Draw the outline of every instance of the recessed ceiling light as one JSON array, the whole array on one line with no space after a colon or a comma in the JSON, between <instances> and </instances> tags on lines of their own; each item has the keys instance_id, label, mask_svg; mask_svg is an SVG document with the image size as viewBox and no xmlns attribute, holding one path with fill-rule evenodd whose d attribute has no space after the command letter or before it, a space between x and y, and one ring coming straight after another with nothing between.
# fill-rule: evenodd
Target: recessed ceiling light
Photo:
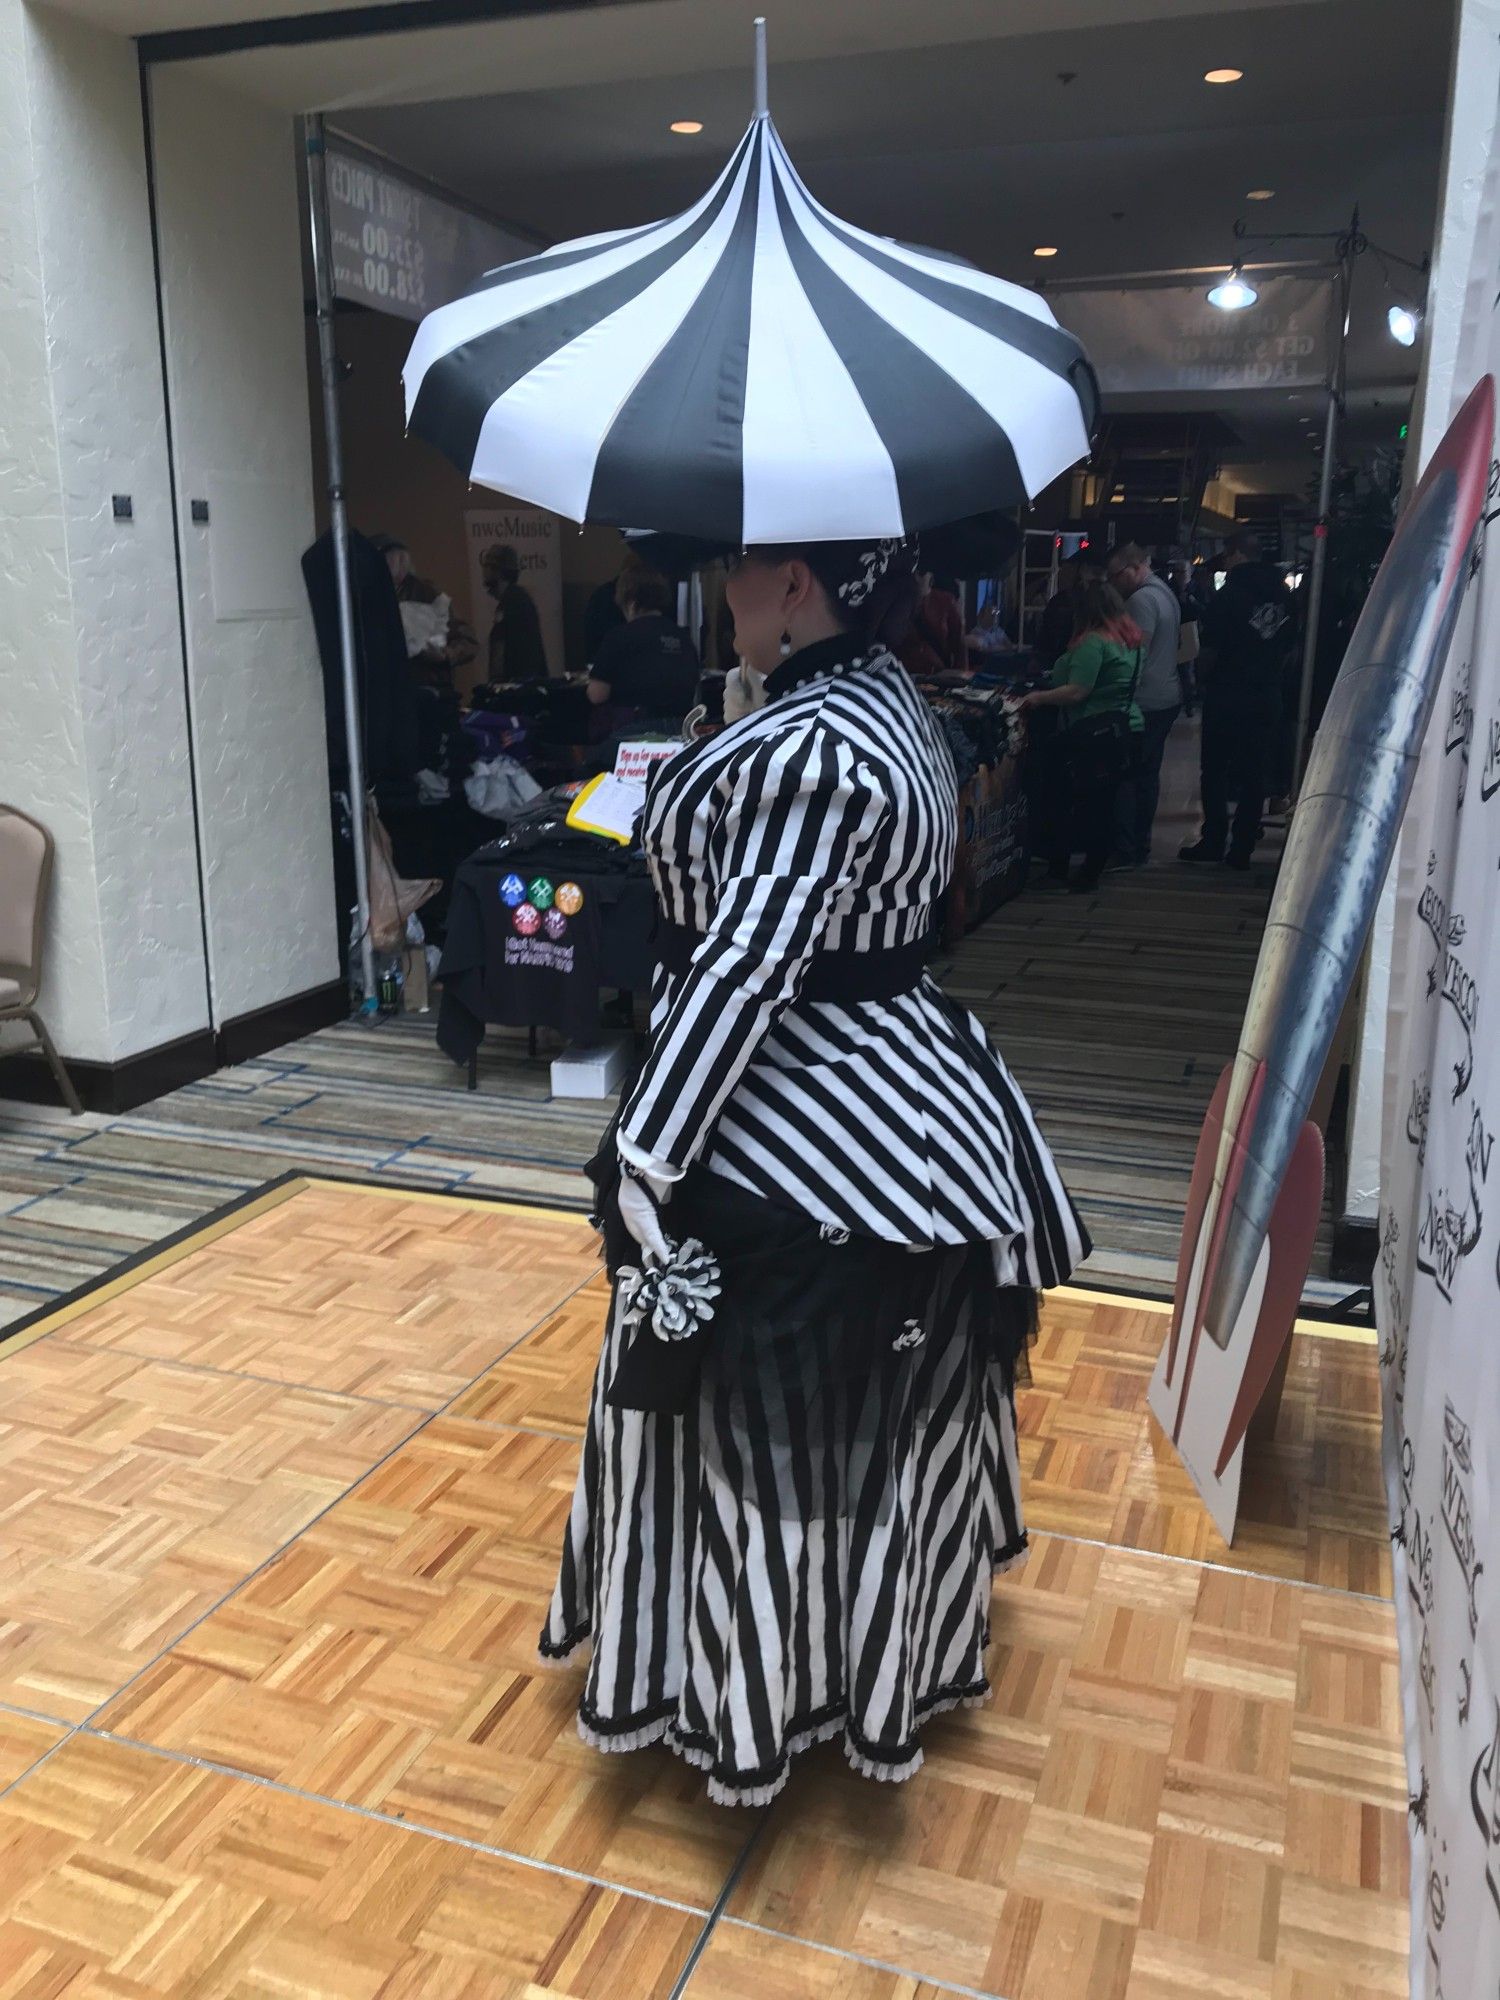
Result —
<instances>
[{"instance_id":1,"label":"recessed ceiling light","mask_svg":"<svg viewBox=\"0 0 1500 2000\"><path fill-rule=\"evenodd\" d=\"M691 120L681 120L672 122L670 129L674 134L685 135L696 135L704 129L701 121Z\"/></svg>"},{"instance_id":2,"label":"recessed ceiling light","mask_svg":"<svg viewBox=\"0 0 1500 2000\"><path fill-rule=\"evenodd\" d=\"M1204 81L1209 84L1220 85L1234 84L1242 79L1244 73L1240 69L1231 67L1212 68L1204 74Z\"/></svg>"},{"instance_id":3,"label":"recessed ceiling light","mask_svg":"<svg viewBox=\"0 0 1500 2000\"><path fill-rule=\"evenodd\" d=\"M1275 190L1270 188L1257 188L1247 191L1246 199L1259 202L1266 201L1274 197Z\"/></svg>"},{"instance_id":4,"label":"recessed ceiling light","mask_svg":"<svg viewBox=\"0 0 1500 2000\"><path fill-rule=\"evenodd\" d=\"M1032 254L1037 258L1050 258L1058 255L1057 246L1043 246L1035 247Z\"/></svg>"}]
</instances>

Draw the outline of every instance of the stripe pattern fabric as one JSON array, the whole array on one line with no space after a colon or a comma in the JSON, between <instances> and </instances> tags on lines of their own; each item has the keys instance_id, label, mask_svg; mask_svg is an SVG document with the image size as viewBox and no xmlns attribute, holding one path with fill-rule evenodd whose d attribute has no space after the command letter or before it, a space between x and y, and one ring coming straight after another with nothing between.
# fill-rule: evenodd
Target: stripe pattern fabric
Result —
<instances>
[{"instance_id":1,"label":"stripe pattern fabric","mask_svg":"<svg viewBox=\"0 0 1500 2000\"><path fill-rule=\"evenodd\" d=\"M711 189L685 213L655 225L586 238L505 267L421 322L404 370L409 428L451 458L473 480L567 517L732 542L896 536L1026 500L1087 452L1098 396L1085 356L1038 295L942 254L898 244L837 220L807 192L769 117L757 117Z\"/></svg>"},{"instance_id":2,"label":"stripe pattern fabric","mask_svg":"<svg viewBox=\"0 0 1500 2000\"><path fill-rule=\"evenodd\" d=\"M696 1164L759 1200L810 1217L830 1246L857 1235L908 1248L919 1283L901 1334L872 1349L868 1365L778 1401L768 1377L742 1374L709 1334L698 1393L681 1416L617 1407L607 1399L630 1337L628 1273L617 1284L543 1655L560 1660L593 1643L579 1717L584 1739L606 1750L663 1742L707 1771L713 1798L762 1803L779 1789L797 1750L836 1734L858 1771L896 1780L920 1766L919 1726L943 1708L983 1699L992 1576L1025 1552L1010 1368L1035 1288L1065 1280L1090 1243L1024 1099L978 1026L927 977L895 1001L802 1002L798 987L819 950L877 952L923 937L952 868L957 786L947 746L902 666L885 650L856 657L847 638L806 648L768 678L766 706L658 767L641 831L663 916L701 938L685 973L658 975L649 1055L620 1112L620 1148L665 1179Z\"/></svg>"},{"instance_id":3,"label":"stripe pattern fabric","mask_svg":"<svg viewBox=\"0 0 1500 2000\"><path fill-rule=\"evenodd\" d=\"M746 1398L715 1384L681 1418L610 1408L604 1398L627 1338L617 1309L605 1342L555 1593L540 1645L543 1658L562 1662L593 1640L578 1722L583 1740L604 1751L634 1751L659 1742L707 1773L709 1797L721 1804L765 1805L784 1786L794 1755L836 1737L856 1771L890 1782L921 1768L920 1726L949 1709L984 1701L993 1578L1025 1558L1014 1406L1000 1367L969 1338L963 1307L939 1293L930 1304L923 1346L860 1382L842 1385L812 1406L806 1426L772 1441L751 1421Z\"/></svg>"},{"instance_id":4,"label":"stripe pattern fabric","mask_svg":"<svg viewBox=\"0 0 1500 2000\"><path fill-rule=\"evenodd\" d=\"M894 1001L791 1003L815 949L879 951L923 936L950 877L956 840L956 779L946 741L903 667L886 651L851 660L846 640L806 649L769 678L767 706L658 768L641 831L663 916L704 937L687 975L657 974L650 1054L622 1110L620 1134L638 1156L684 1170L696 1160L755 1194L795 1205L828 1227L915 1247L991 1242L1000 1283L1039 1287L1060 1283L1086 1252L1086 1236L1024 1097L973 1016L951 1004L929 976Z\"/></svg>"}]
</instances>

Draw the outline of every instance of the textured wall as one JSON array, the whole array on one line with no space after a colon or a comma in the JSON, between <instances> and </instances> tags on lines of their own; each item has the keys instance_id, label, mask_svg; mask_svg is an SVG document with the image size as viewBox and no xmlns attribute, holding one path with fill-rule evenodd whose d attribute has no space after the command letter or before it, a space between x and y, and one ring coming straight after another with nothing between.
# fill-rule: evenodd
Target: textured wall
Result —
<instances>
[{"instance_id":1,"label":"textured wall","mask_svg":"<svg viewBox=\"0 0 1500 2000\"><path fill-rule=\"evenodd\" d=\"M180 504L185 517L194 497L210 501L210 525L183 527L194 736L202 813L210 948L217 1018L231 1018L338 977L321 676L297 558L314 534L295 150L291 120L170 69L154 73L152 87L163 276ZM236 588L238 603L273 615L223 616Z\"/></svg>"},{"instance_id":2,"label":"textured wall","mask_svg":"<svg viewBox=\"0 0 1500 2000\"><path fill-rule=\"evenodd\" d=\"M136 68L129 43L0 0L0 407L0 663L6 711L0 742L0 795L46 822L58 846L42 1006L66 1055L114 1061L205 1024L207 1013L194 851ZM133 494L136 520L113 521L113 492Z\"/></svg>"},{"instance_id":3,"label":"textured wall","mask_svg":"<svg viewBox=\"0 0 1500 2000\"><path fill-rule=\"evenodd\" d=\"M137 65L132 45L58 13L28 12L32 125L53 407L55 413L83 745L92 815L94 866L112 1059L117 1060L205 1026L208 1012L157 324ZM117 522L111 509L113 494L129 494L134 517Z\"/></svg>"}]
</instances>

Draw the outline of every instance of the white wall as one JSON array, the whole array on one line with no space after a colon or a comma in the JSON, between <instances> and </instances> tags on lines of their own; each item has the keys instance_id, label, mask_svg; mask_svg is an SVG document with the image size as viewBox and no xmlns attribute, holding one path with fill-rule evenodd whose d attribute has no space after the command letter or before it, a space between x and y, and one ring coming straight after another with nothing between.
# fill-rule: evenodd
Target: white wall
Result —
<instances>
[{"instance_id":1,"label":"white wall","mask_svg":"<svg viewBox=\"0 0 1500 2000\"><path fill-rule=\"evenodd\" d=\"M65 1056L113 1064L338 977L321 682L297 558L314 533L296 174L291 122L175 71L156 77L157 174L188 628L184 657L139 71L133 44L67 17L0 0L0 795L50 826L58 849L42 1007ZM195 497L210 500L209 527L188 520ZM133 518L114 519L113 495L130 495ZM229 593L255 616L226 618Z\"/></svg>"},{"instance_id":2,"label":"white wall","mask_svg":"<svg viewBox=\"0 0 1500 2000\"><path fill-rule=\"evenodd\" d=\"M194 840L137 69L132 45L95 29L0 0L0 165L4 303L0 307L4 469L0 479L0 640L6 711L0 793L51 827L58 850L41 1005L66 1055L112 1062L206 1026L208 1017ZM135 518L116 522L110 497L131 494Z\"/></svg>"},{"instance_id":3,"label":"white wall","mask_svg":"<svg viewBox=\"0 0 1500 2000\"><path fill-rule=\"evenodd\" d=\"M56 414L81 716L93 820L95 877L113 1060L171 1040L207 1024L207 1002L162 389L137 62L132 45L58 13L30 12L33 138L36 154L52 397ZM112 495L130 495L133 518L114 520Z\"/></svg>"},{"instance_id":4,"label":"white wall","mask_svg":"<svg viewBox=\"0 0 1500 2000\"><path fill-rule=\"evenodd\" d=\"M152 102L166 322L188 617L188 649L216 1019L233 1018L338 977L321 673L298 562L314 528L295 147L291 120L170 68L152 74ZM188 517L194 497L210 502L209 526L194 526ZM226 616L236 605L263 615Z\"/></svg>"}]
</instances>

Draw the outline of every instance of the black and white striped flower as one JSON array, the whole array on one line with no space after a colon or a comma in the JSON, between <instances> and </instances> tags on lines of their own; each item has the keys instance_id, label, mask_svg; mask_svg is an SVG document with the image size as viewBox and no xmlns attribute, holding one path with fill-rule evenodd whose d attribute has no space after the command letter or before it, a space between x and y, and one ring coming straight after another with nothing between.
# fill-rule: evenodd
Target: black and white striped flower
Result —
<instances>
[{"instance_id":1,"label":"black and white striped flower","mask_svg":"<svg viewBox=\"0 0 1500 2000\"><path fill-rule=\"evenodd\" d=\"M695 1238L673 1247L670 1259L663 1261L651 1250L644 1251L640 1272L632 1274L628 1289L623 1289L625 1324L632 1326L648 1322L655 1336L667 1342L692 1338L715 1316L715 1301L721 1292L720 1269L714 1256Z\"/></svg>"}]
</instances>

